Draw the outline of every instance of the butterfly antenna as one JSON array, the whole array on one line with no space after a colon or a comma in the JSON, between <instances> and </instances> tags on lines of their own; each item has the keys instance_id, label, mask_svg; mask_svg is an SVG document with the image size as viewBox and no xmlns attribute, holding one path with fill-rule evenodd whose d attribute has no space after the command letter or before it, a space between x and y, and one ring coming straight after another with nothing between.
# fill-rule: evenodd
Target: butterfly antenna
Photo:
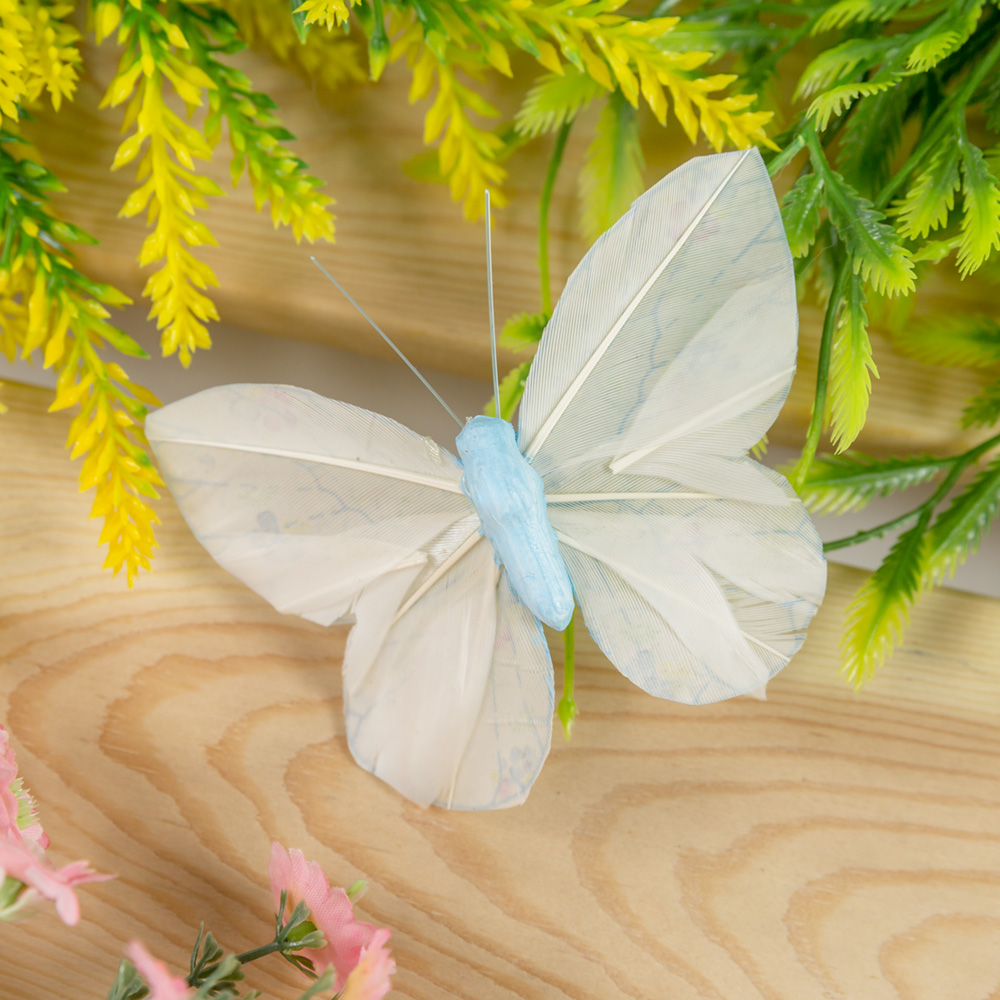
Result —
<instances>
[{"instance_id":1,"label":"butterfly antenna","mask_svg":"<svg viewBox=\"0 0 1000 1000\"><path fill-rule=\"evenodd\" d=\"M491 234L490 194L489 189L485 189L485 222L489 320L494 398L495 416L500 417L499 385L497 351L497 340L496 336L493 293Z\"/></svg>"},{"instance_id":2,"label":"butterfly antenna","mask_svg":"<svg viewBox=\"0 0 1000 1000\"><path fill-rule=\"evenodd\" d=\"M338 289L398 356L409 368L455 421L461 429L464 425L447 403L388 336L354 299L341 284L318 260L314 255L309 258Z\"/></svg>"}]
</instances>

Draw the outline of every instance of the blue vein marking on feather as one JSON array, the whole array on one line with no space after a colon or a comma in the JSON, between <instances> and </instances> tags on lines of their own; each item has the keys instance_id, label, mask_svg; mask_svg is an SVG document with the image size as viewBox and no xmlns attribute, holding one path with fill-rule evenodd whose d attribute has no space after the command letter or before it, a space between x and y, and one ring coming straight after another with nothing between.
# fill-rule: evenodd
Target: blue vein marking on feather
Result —
<instances>
[{"instance_id":1,"label":"blue vein marking on feather","mask_svg":"<svg viewBox=\"0 0 1000 1000\"><path fill-rule=\"evenodd\" d=\"M469 420L455 441L464 466L461 486L474 505L482 523L484 532L509 575L512 589L533 614L552 627L560 630L566 628L573 613L574 598L568 574L559 551L555 533L548 519L542 480L519 450L512 425L504 419L479 415Z\"/></svg>"}]
</instances>

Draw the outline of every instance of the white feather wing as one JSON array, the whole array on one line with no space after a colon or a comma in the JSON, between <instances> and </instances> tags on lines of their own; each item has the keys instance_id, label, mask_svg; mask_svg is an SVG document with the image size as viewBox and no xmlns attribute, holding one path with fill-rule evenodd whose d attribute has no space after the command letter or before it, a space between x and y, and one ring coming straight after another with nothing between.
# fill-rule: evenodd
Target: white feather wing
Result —
<instances>
[{"instance_id":1,"label":"white feather wing","mask_svg":"<svg viewBox=\"0 0 1000 1000\"><path fill-rule=\"evenodd\" d=\"M777 415L794 375L797 333L794 275L776 201L760 155L751 150L691 160L638 199L629 212L599 240L573 273L542 339L525 392L518 433L522 448L542 476L553 524L588 627L609 658L638 685L656 695L697 704L759 689L798 648L825 587L825 567L818 535L785 479L746 457Z\"/></svg>"},{"instance_id":2,"label":"white feather wing","mask_svg":"<svg viewBox=\"0 0 1000 1000\"><path fill-rule=\"evenodd\" d=\"M748 151L691 159L638 199L622 219L601 237L572 274L540 344L525 391L519 426L520 445L551 491L562 491L588 470L662 474L666 466L689 488L725 480L724 460L745 453L773 422L795 371L797 316L791 260L774 196L759 153ZM684 455L684 444L700 434L697 449ZM742 497L742 484L734 481L730 493Z\"/></svg>"},{"instance_id":3,"label":"white feather wing","mask_svg":"<svg viewBox=\"0 0 1000 1000\"><path fill-rule=\"evenodd\" d=\"M419 804L479 810L514 805L524 801L549 751L554 698L551 663L540 624L514 596L488 542L476 533L457 549L461 558L443 561L431 583L400 571L395 580L379 579L362 591L355 608L357 623L350 636L345 657L345 713L349 746L358 763Z\"/></svg>"},{"instance_id":4,"label":"white feather wing","mask_svg":"<svg viewBox=\"0 0 1000 1000\"><path fill-rule=\"evenodd\" d=\"M551 663L540 625L513 594L480 530L479 518L459 485L461 466L448 452L387 418L292 387L239 384L210 390L158 410L147 421L147 432L174 497L198 538L220 563L280 609L326 624L351 614L355 618L344 659L345 715L350 746L358 762L416 802L468 809L507 806L524 800L548 753L554 700Z\"/></svg>"},{"instance_id":5,"label":"white feather wing","mask_svg":"<svg viewBox=\"0 0 1000 1000\"><path fill-rule=\"evenodd\" d=\"M173 495L196 536L219 563L281 610L327 625L349 613L356 595L371 581L402 566L420 567L428 562L430 549L455 525L474 514L471 503L460 489L461 466L448 452L388 418L296 388L270 385L231 385L208 390L158 410L147 419L146 432Z\"/></svg>"},{"instance_id":6,"label":"white feather wing","mask_svg":"<svg viewBox=\"0 0 1000 1000\"><path fill-rule=\"evenodd\" d=\"M612 500L551 504L548 510L587 625L596 642L624 675L652 695L692 704L712 702L757 690L784 666L801 645L808 624L823 596L826 566L811 522L800 504L754 505L723 499L667 498Z\"/></svg>"}]
</instances>

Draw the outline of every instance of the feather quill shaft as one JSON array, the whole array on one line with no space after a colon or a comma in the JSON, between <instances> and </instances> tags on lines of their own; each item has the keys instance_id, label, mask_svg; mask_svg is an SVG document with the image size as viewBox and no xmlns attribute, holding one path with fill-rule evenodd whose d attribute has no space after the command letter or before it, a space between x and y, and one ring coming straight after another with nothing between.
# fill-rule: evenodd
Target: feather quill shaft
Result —
<instances>
[{"instance_id":1,"label":"feather quill shaft","mask_svg":"<svg viewBox=\"0 0 1000 1000\"><path fill-rule=\"evenodd\" d=\"M458 482L426 476L403 469L311 453L249 445L170 437L163 439L171 444L193 446L251 453L257 455L266 455L344 468L436 488L448 492L460 494L463 492ZM150 436L150 441L158 441L155 437Z\"/></svg>"}]
</instances>

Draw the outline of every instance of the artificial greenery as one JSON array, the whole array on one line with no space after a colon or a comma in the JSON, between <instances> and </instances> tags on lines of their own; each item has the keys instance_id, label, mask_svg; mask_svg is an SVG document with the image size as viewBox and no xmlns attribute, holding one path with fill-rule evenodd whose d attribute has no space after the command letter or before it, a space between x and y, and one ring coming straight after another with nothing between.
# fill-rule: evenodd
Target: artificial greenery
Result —
<instances>
[{"instance_id":1,"label":"artificial greenery","mask_svg":"<svg viewBox=\"0 0 1000 1000\"><path fill-rule=\"evenodd\" d=\"M684 13L670 37L676 47L708 52L738 74L737 89L761 93L788 126L773 138L777 151L767 154L771 175L788 184L781 208L803 298L815 300L825 310L812 413L801 457L786 473L810 509L839 513L860 509L873 498L934 481L935 493L901 517L826 545L828 552L903 529L888 555L848 608L842 671L857 685L869 677L896 645L915 599L946 579L976 550L1000 507L999 433L958 455L875 458L850 450L866 420L873 379L879 378L868 330L873 307L891 321L887 299L913 296L933 269L956 270L962 279L991 263L1000 242L1000 9L984 0L710 0L686 3L664 0L653 15ZM931 316L892 329L895 348L925 363L989 368L998 376L966 406L961 425L996 430L1000 417L1000 326L989 317ZM590 157L604 162L603 175L621 184L641 159L636 131L607 119L616 109L627 118L630 110L609 100L600 129L614 148ZM545 102L531 95L516 123L522 130L559 127L561 144L577 115L576 97L550 85ZM552 301L543 267L541 311L534 317L515 317L503 330L502 342L515 351L540 336ZM540 208L541 254L546 255L547 202L563 148L557 143ZM512 414L528 371L521 365L501 407ZM790 99L780 96L789 65L802 67ZM604 222L599 205L590 203L587 218ZM970 476L962 493L952 494L962 475ZM818 453L825 434L834 452Z\"/></svg>"},{"instance_id":2,"label":"artificial greenery","mask_svg":"<svg viewBox=\"0 0 1000 1000\"><path fill-rule=\"evenodd\" d=\"M802 291L825 309L812 415L800 459L788 474L808 505L833 511L855 510L873 498L921 483L937 483L934 494L900 519L829 545L832 550L902 527L898 542L852 604L845 642L845 671L863 681L892 648L912 602L973 552L997 511L1000 481L989 430L1000 420L1000 378L969 402L962 421L989 439L958 456L873 458L849 450L865 423L876 364L868 334L870 315L889 314L888 299L911 297L931 271L955 268L962 279L987 265L1000 245L1000 149L990 138L1000 127L1000 13L994 0L672 0L624 14L619 0L91 0L0 0L0 334L7 357L39 355L60 373L53 408L78 408L69 443L81 466L81 487L96 489L93 513L103 518L108 566L132 580L152 559L157 479L141 432L145 406L157 402L111 358L144 354L108 317L126 296L78 271L70 250L89 236L54 214L49 200L60 184L41 164L45 137L32 131L30 110L46 101L57 110L72 99L81 65L81 29L119 51L119 66L102 103L126 133L111 168L136 170L137 186L121 210L126 217L145 212L150 230L137 255L152 271L143 293L161 330L162 350L188 365L195 350L209 347L215 277L197 250L216 241L203 217L223 190L199 171L200 162L229 156L234 184L246 176L258 204L298 239L333 239L330 198L292 150L277 108L230 60L246 43L260 45L328 89L377 82L388 63L405 62L429 150L407 166L412 175L446 183L470 220L481 212L483 187L502 205L507 160L526 142L548 142L552 150L539 201L539 310L508 321L501 341L514 350L530 350L554 308L548 260L549 206L571 129L591 129L580 180L582 232L593 239L617 218L643 186L643 135L663 125L715 147L761 145L787 193L781 205ZM928 318L895 330L897 349L929 363L1000 368L1000 327L987 317ZM483 94L487 75L513 77L524 98L512 122L504 122ZM499 401L504 416L515 411L531 363L526 359L503 379ZM788 95L783 84L797 65L798 88ZM834 453L819 452L825 434Z\"/></svg>"},{"instance_id":3,"label":"artificial greenery","mask_svg":"<svg viewBox=\"0 0 1000 1000\"><path fill-rule=\"evenodd\" d=\"M330 994L336 978L332 966L317 974L313 961L299 952L324 947L328 942L312 921L310 911L303 901L291 908L286 892L282 890L275 919L274 937L270 942L237 955L227 954L211 932L206 932L202 923L190 955L189 971L184 980L191 1000L259 1000L262 994L260 990L244 988L244 967L268 955L278 954L314 981L298 996L296 1000L312 1000L321 993ZM144 982L135 965L127 959L121 959L106 1000L155 1000L163 994Z\"/></svg>"}]
</instances>

